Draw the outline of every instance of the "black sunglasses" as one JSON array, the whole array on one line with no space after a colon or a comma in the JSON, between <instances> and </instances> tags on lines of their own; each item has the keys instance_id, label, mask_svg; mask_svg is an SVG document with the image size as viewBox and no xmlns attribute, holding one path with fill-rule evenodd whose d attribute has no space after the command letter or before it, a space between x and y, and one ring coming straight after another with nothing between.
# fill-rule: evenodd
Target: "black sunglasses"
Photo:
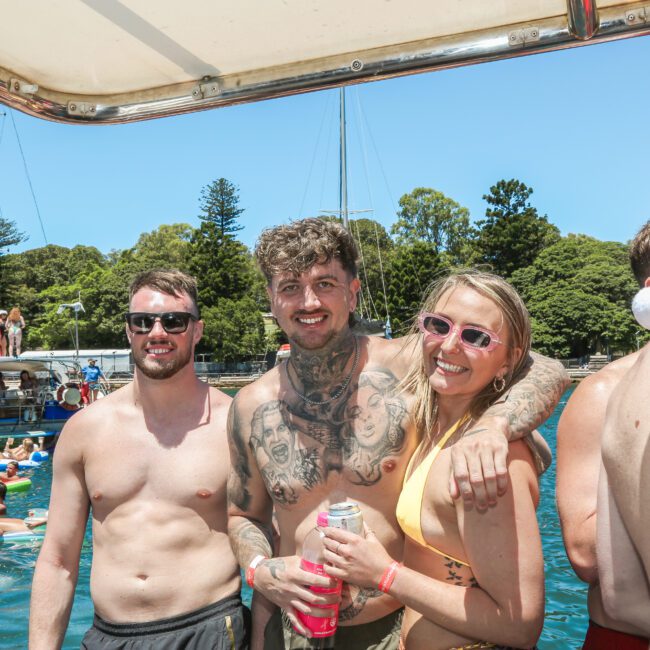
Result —
<instances>
[{"instance_id":1,"label":"black sunglasses","mask_svg":"<svg viewBox=\"0 0 650 650\"><path fill-rule=\"evenodd\" d=\"M160 320L161 325L165 332L172 334L180 334L187 330L190 320L197 321L198 317L188 312L168 312L158 313L136 312L129 312L124 315L130 331L135 334L146 334L152 330L157 320Z\"/></svg>"}]
</instances>

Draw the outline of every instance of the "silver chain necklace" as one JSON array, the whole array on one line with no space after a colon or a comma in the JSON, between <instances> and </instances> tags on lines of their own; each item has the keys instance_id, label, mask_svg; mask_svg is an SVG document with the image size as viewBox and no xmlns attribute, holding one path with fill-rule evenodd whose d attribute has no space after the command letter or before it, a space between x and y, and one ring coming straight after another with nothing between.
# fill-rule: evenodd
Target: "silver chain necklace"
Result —
<instances>
[{"instance_id":1,"label":"silver chain necklace","mask_svg":"<svg viewBox=\"0 0 650 650\"><path fill-rule=\"evenodd\" d=\"M290 360L288 360L285 369L288 378L292 388L294 391L304 402L313 406L319 406L327 404L339 398L348 387L356 370L360 356L358 343L356 337L354 340L355 344L354 361L350 372L339 387L328 399L320 401L313 400L299 392L290 374L288 365Z\"/></svg>"}]
</instances>

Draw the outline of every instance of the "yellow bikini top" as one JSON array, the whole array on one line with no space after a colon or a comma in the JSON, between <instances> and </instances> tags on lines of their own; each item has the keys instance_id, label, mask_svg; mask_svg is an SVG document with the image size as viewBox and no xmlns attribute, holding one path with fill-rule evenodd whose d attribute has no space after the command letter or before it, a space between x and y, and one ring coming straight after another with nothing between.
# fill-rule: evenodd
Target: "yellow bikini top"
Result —
<instances>
[{"instance_id":1,"label":"yellow bikini top","mask_svg":"<svg viewBox=\"0 0 650 650\"><path fill-rule=\"evenodd\" d=\"M467 418L463 417L449 428L414 471L409 475L413 462L422 443L418 447L409 461L406 474L396 510L396 517L403 532L416 542L443 557L465 566L470 566L467 562L458 559L428 544L424 538L421 525L421 513L423 496L428 476L432 465L436 458L447 442L460 426L465 423Z\"/></svg>"}]
</instances>

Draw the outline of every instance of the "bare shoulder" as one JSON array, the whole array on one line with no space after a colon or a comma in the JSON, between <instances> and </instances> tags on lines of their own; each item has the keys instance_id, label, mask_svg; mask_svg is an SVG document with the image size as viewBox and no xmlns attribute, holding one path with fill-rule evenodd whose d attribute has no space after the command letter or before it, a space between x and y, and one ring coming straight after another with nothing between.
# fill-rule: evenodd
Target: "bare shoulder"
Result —
<instances>
[{"instance_id":1,"label":"bare shoulder","mask_svg":"<svg viewBox=\"0 0 650 650\"><path fill-rule=\"evenodd\" d=\"M214 410L218 410L227 411L232 403L233 399L232 397L223 391L214 387L209 387L209 396L211 408Z\"/></svg>"},{"instance_id":2,"label":"bare shoulder","mask_svg":"<svg viewBox=\"0 0 650 650\"><path fill-rule=\"evenodd\" d=\"M398 379L402 379L411 367L414 361L418 358L419 346L418 337L410 335L396 339L384 339L377 337L364 337L367 348L367 365L373 367L381 367L389 369Z\"/></svg>"},{"instance_id":3,"label":"bare shoulder","mask_svg":"<svg viewBox=\"0 0 650 650\"><path fill-rule=\"evenodd\" d=\"M599 441L609 400L617 386L634 365L638 358L639 353L634 353L609 364L605 368L583 380L577 387L568 402L560 420L558 428L558 439L561 444L564 438L568 437L581 444L588 440Z\"/></svg>"},{"instance_id":4,"label":"bare shoulder","mask_svg":"<svg viewBox=\"0 0 650 650\"><path fill-rule=\"evenodd\" d=\"M650 377L650 344L639 352L629 356L634 357L625 372L622 372L619 380L612 391L607 414L608 426L612 421L617 420L622 424L628 423L634 420L637 429L638 418L645 419L650 415L650 404L647 398L647 388Z\"/></svg>"},{"instance_id":5,"label":"bare shoulder","mask_svg":"<svg viewBox=\"0 0 650 650\"><path fill-rule=\"evenodd\" d=\"M609 397L616 386L625 375L635 364L639 358L640 352L636 352L615 361L609 364L596 373L584 379L577 387L569 402L595 398Z\"/></svg>"},{"instance_id":6,"label":"bare shoulder","mask_svg":"<svg viewBox=\"0 0 650 650\"><path fill-rule=\"evenodd\" d=\"M251 414L260 406L270 401L280 399L282 366L276 366L258 379L240 389L233 400L232 410L238 414Z\"/></svg>"}]
</instances>

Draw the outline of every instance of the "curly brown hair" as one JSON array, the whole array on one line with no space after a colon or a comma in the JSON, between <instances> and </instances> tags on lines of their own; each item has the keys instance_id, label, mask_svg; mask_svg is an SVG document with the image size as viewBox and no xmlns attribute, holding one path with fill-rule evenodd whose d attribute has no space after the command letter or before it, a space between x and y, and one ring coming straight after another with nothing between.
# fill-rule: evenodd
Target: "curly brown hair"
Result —
<instances>
[{"instance_id":1,"label":"curly brown hair","mask_svg":"<svg viewBox=\"0 0 650 650\"><path fill-rule=\"evenodd\" d=\"M358 249L352 235L339 223L316 218L307 218L264 230L257 241L255 253L258 264L269 285L273 276L286 271L298 275L308 270L316 264L326 264L334 258L340 262L344 270L353 277L357 276Z\"/></svg>"}]
</instances>

